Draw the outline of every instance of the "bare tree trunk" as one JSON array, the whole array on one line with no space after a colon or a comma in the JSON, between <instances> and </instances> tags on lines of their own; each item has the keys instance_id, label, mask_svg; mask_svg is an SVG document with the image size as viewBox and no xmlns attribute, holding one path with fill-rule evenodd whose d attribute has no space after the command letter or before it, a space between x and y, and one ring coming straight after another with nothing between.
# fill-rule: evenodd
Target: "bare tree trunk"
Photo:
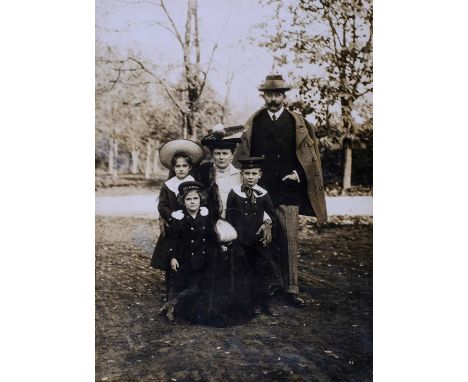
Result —
<instances>
[{"instance_id":1,"label":"bare tree trunk","mask_svg":"<svg viewBox=\"0 0 468 382\"><path fill-rule=\"evenodd\" d=\"M352 152L351 143L352 145L351 134L352 121L351 112L351 101L346 97L341 97L341 107L343 126L345 130L345 136L343 140L344 159L343 166L343 185L342 194L346 194L351 187L352 165Z\"/></svg>"},{"instance_id":2,"label":"bare tree trunk","mask_svg":"<svg viewBox=\"0 0 468 382\"><path fill-rule=\"evenodd\" d=\"M118 164L117 160L118 156L118 142L114 137L114 154L115 164L113 168L113 172L112 177L114 181L117 180L118 176L118 170L117 166Z\"/></svg>"},{"instance_id":3,"label":"bare tree trunk","mask_svg":"<svg viewBox=\"0 0 468 382\"><path fill-rule=\"evenodd\" d=\"M343 184L343 188L342 193L346 195L346 191L350 189L351 187L352 163L352 153L351 142L349 139L345 139L344 146L344 161Z\"/></svg>"},{"instance_id":4,"label":"bare tree trunk","mask_svg":"<svg viewBox=\"0 0 468 382\"><path fill-rule=\"evenodd\" d=\"M108 164L108 174L112 175L114 171L114 138L111 138L109 147Z\"/></svg>"},{"instance_id":5,"label":"bare tree trunk","mask_svg":"<svg viewBox=\"0 0 468 382\"><path fill-rule=\"evenodd\" d=\"M225 82L226 86L226 91L223 103L221 107L221 123L224 124L226 123L227 112L229 104L231 89L232 83L234 76L234 72L230 71Z\"/></svg>"},{"instance_id":6,"label":"bare tree trunk","mask_svg":"<svg viewBox=\"0 0 468 382\"><path fill-rule=\"evenodd\" d=\"M160 162L159 157L160 142L161 141L157 140L155 146L154 154L153 159L153 174L158 174L162 172L162 166Z\"/></svg>"},{"instance_id":7,"label":"bare tree trunk","mask_svg":"<svg viewBox=\"0 0 468 382\"><path fill-rule=\"evenodd\" d=\"M118 176L117 165L118 147L118 143L116 139L115 138L111 138L109 150L109 155L108 172L112 177L113 181L117 180Z\"/></svg>"},{"instance_id":8,"label":"bare tree trunk","mask_svg":"<svg viewBox=\"0 0 468 382\"><path fill-rule=\"evenodd\" d=\"M197 117L196 115L192 115L191 126L192 126L191 131L191 133L188 139L192 140L193 141L197 141Z\"/></svg>"},{"instance_id":9,"label":"bare tree trunk","mask_svg":"<svg viewBox=\"0 0 468 382\"><path fill-rule=\"evenodd\" d=\"M151 155L152 151L151 142L148 141L147 144L146 162L145 167L145 179L150 179L151 173Z\"/></svg>"},{"instance_id":10,"label":"bare tree trunk","mask_svg":"<svg viewBox=\"0 0 468 382\"><path fill-rule=\"evenodd\" d=\"M188 115L183 115L183 139L188 139L188 126L189 120Z\"/></svg>"},{"instance_id":11,"label":"bare tree trunk","mask_svg":"<svg viewBox=\"0 0 468 382\"><path fill-rule=\"evenodd\" d=\"M138 164L139 158L138 160L139 152L138 150L134 148L131 152L131 173L133 174L137 174L138 172Z\"/></svg>"}]
</instances>

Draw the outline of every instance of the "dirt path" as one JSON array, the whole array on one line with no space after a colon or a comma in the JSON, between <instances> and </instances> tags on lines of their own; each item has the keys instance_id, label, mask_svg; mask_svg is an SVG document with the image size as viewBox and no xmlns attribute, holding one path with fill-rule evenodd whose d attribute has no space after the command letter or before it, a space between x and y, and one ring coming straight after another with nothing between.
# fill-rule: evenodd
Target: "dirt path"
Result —
<instances>
[{"instance_id":1,"label":"dirt path","mask_svg":"<svg viewBox=\"0 0 468 382\"><path fill-rule=\"evenodd\" d=\"M148 219L98 217L96 221L96 381L354 381L372 381L372 225L354 225L325 228L319 235L313 226L304 226L301 232L300 255L300 277L301 293L310 303L302 310L285 307L280 300L274 305L279 317L258 317L247 325L228 328L215 328L182 323L171 325L158 315L163 289L160 272L148 267L157 232L156 221Z\"/></svg>"}]
</instances>

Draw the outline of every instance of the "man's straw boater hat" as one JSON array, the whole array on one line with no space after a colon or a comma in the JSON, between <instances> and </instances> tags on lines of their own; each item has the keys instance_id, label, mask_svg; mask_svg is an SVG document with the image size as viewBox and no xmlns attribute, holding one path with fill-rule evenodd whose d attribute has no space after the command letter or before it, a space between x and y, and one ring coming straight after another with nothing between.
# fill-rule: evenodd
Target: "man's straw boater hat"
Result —
<instances>
[{"instance_id":1,"label":"man's straw boater hat","mask_svg":"<svg viewBox=\"0 0 468 382\"><path fill-rule=\"evenodd\" d=\"M236 149L237 144L241 142L241 137L244 129L243 125L227 127L221 124L216 124L213 128L210 133L201 140L201 144L207 147L211 150L216 149Z\"/></svg>"},{"instance_id":2,"label":"man's straw boater hat","mask_svg":"<svg viewBox=\"0 0 468 382\"><path fill-rule=\"evenodd\" d=\"M202 147L196 143L190 140L184 139L176 139L178 140L173 140L166 143L160 148L160 161L163 166L171 170L171 162L174 155L179 153L183 153L188 155L191 159L194 166L203 160L204 156L204 152Z\"/></svg>"},{"instance_id":3,"label":"man's straw boater hat","mask_svg":"<svg viewBox=\"0 0 468 382\"><path fill-rule=\"evenodd\" d=\"M291 87L287 84L286 83L283 78L282 75L268 75L266 78L265 82L260 85L258 89L258 90L263 91L274 90L287 91L291 89Z\"/></svg>"}]
</instances>

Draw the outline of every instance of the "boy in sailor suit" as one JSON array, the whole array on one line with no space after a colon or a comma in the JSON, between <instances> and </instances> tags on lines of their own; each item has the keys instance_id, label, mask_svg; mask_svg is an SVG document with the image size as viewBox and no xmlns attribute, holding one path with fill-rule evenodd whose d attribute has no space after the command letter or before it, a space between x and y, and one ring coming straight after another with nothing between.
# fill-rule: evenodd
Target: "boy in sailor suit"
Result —
<instances>
[{"instance_id":1,"label":"boy in sailor suit","mask_svg":"<svg viewBox=\"0 0 468 382\"><path fill-rule=\"evenodd\" d=\"M263 313L271 315L269 304L270 297L269 290L269 284L273 271L271 264L271 254L272 228L276 225L276 221L270 219L264 220L265 214L275 220L274 206L266 190L256 184L261 176L260 164L264 159L260 157L251 157L238 160L241 165L242 184L233 187L228 196L227 201L226 218L237 231L239 243L244 251L251 268L253 277L252 284L252 296L255 304Z\"/></svg>"}]
</instances>

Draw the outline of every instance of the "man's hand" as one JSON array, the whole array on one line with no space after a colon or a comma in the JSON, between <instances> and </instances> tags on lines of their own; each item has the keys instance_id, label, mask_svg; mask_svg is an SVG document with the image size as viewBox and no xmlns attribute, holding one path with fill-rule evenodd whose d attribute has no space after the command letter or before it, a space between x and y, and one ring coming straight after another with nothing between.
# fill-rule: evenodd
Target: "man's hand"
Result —
<instances>
[{"instance_id":1,"label":"man's hand","mask_svg":"<svg viewBox=\"0 0 468 382\"><path fill-rule=\"evenodd\" d=\"M261 234L262 236L260 240L263 246L267 246L271 243L272 239L271 226L268 222L264 222L260 227L256 234L256 235L260 235Z\"/></svg>"},{"instance_id":2,"label":"man's hand","mask_svg":"<svg viewBox=\"0 0 468 382\"><path fill-rule=\"evenodd\" d=\"M287 175L282 178L282 181L288 180L288 179L299 182L299 178L296 172L294 170L293 172Z\"/></svg>"},{"instance_id":3,"label":"man's hand","mask_svg":"<svg viewBox=\"0 0 468 382\"><path fill-rule=\"evenodd\" d=\"M171 261L171 269L175 272L177 272L178 267L179 269L179 264L177 260L174 258L172 258Z\"/></svg>"}]
</instances>

